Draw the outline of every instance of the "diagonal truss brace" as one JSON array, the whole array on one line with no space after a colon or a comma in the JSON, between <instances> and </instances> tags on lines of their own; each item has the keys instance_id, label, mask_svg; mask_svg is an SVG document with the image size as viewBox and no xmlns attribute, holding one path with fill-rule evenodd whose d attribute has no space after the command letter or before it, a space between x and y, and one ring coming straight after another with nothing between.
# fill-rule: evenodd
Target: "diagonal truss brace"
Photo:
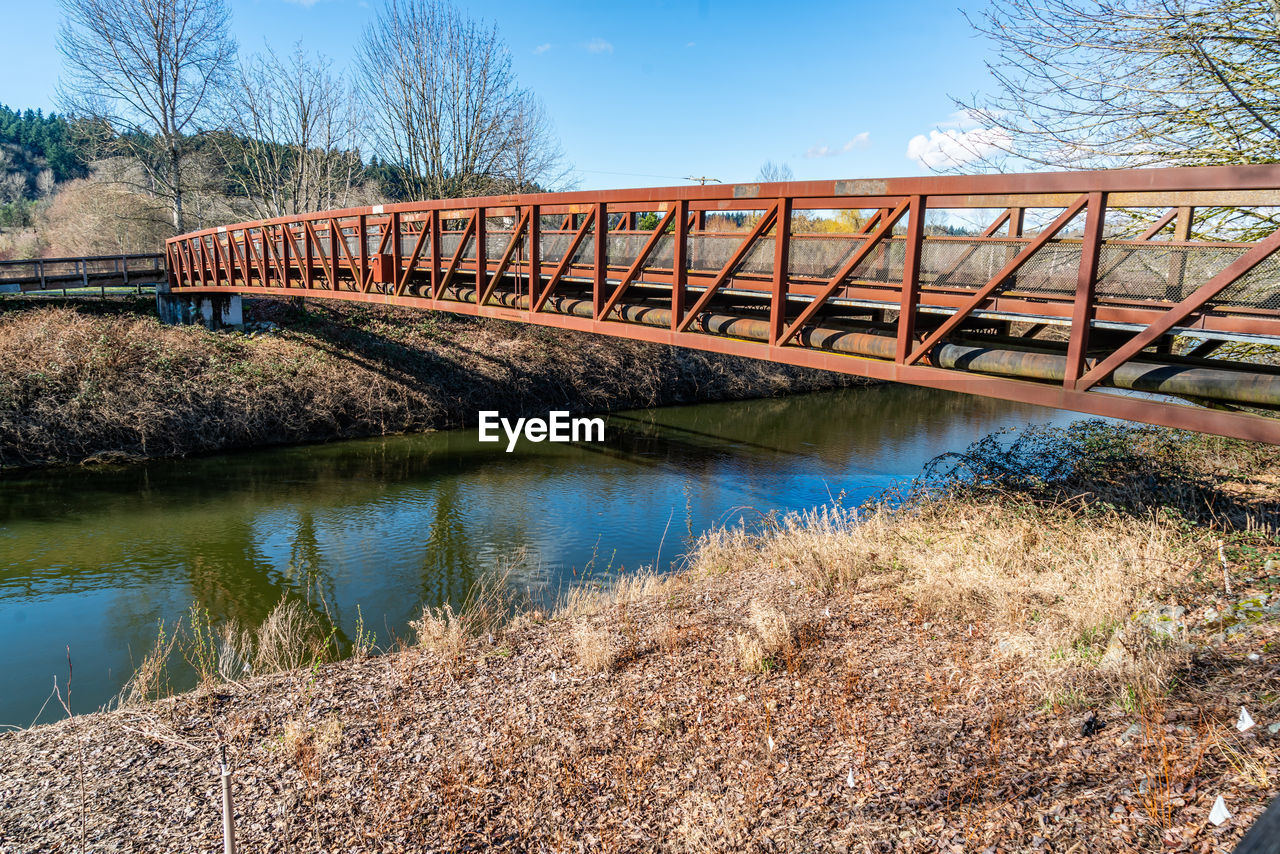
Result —
<instances>
[{"instance_id":1,"label":"diagonal truss brace","mask_svg":"<svg viewBox=\"0 0 1280 854\"><path fill-rule=\"evenodd\" d=\"M910 207L910 199L904 199L893 211L879 218L880 224L842 266L836 274L830 278L815 299L809 303L792 324L783 331L777 342L777 346L783 346L793 339L799 331L821 308L830 297L843 285L846 278L886 237L890 236L893 228Z\"/></svg>"},{"instance_id":2,"label":"diagonal truss brace","mask_svg":"<svg viewBox=\"0 0 1280 854\"><path fill-rule=\"evenodd\" d=\"M613 291L596 319L601 321L609 315L635 278L671 222L675 216L678 206L672 206L657 225L648 239Z\"/></svg>"},{"instance_id":3,"label":"diagonal truss brace","mask_svg":"<svg viewBox=\"0 0 1280 854\"><path fill-rule=\"evenodd\" d=\"M1085 391L1107 378L1120 366L1198 310L1245 274L1264 261L1280 248L1280 231L1277 231L1245 253L1142 331L1082 376L1076 383L1076 390Z\"/></svg>"},{"instance_id":4,"label":"diagonal truss brace","mask_svg":"<svg viewBox=\"0 0 1280 854\"><path fill-rule=\"evenodd\" d=\"M773 225L777 217L778 205L776 201L760 219L752 230L737 248L712 281L682 318L672 318L677 321L676 329L680 332L686 331L699 314L703 311L713 298L718 290L738 266L757 240L765 234Z\"/></svg>"},{"instance_id":5,"label":"diagonal truss brace","mask_svg":"<svg viewBox=\"0 0 1280 854\"><path fill-rule=\"evenodd\" d=\"M546 285L540 292L537 300L531 308L531 314L541 311L572 261L587 233L595 219L595 212L593 208L584 215L583 222L575 234L561 259Z\"/></svg>"},{"instance_id":6,"label":"diagonal truss brace","mask_svg":"<svg viewBox=\"0 0 1280 854\"><path fill-rule=\"evenodd\" d=\"M940 340L955 329L976 309L981 305L1032 257L1086 207L1089 195L1083 193L1062 214L1043 230L965 303L906 357L903 364L910 365L918 361Z\"/></svg>"}]
</instances>

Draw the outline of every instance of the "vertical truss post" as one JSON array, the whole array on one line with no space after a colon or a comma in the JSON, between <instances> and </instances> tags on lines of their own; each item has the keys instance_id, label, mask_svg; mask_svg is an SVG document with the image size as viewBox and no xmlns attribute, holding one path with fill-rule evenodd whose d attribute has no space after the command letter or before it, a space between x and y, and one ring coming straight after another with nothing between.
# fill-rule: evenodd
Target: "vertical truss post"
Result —
<instances>
[{"instance_id":1,"label":"vertical truss post","mask_svg":"<svg viewBox=\"0 0 1280 854\"><path fill-rule=\"evenodd\" d=\"M1064 385L1068 388L1075 388L1078 380L1084 373L1091 324L1095 311L1095 297L1098 263L1105 219L1105 194L1091 191L1088 196L1084 234L1080 258L1065 372Z\"/></svg>"},{"instance_id":2,"label":"vertical truss post","mask_svg":"<svg viewBox=\"0 0 1280 854\"><path fill-rule=\"evenodd\" d=\"M269 240L265 224L259 228L260 270L262 280L261 285L265 287L270 286L271 272L271 266L272 266L268 252Z\"/></svg>"},{"instance_id":3,"label":"vertical truss post","mask_svg":"<svg viewBox=\"0 0 1280 854\"><path fill-rule=\"evenodd\" d=\"M289 233L287 224L282 223L278 227L281 233L281 249L283 284L283 288L287 289L291 280L290 257L289 249L290 245Z\"/></svg>"},{"instance_id":4,"label":"vertical truss post","mask_svg":"<svg viewBox=\"0 0 1280 854\"><path fill-rule=\"evenodd\" d=\"M359 288L361 292L365 292L369 269L367 215L359 214L357 225L357 237L359 249Z\"/></svg>"},{"instance_id":5,"label":"vertical truss post","mask_svg":"<svg viewBox=\"0 0 1280 854\"><path fill-rule=\"evenodd\" d=\"M338 242L340 235L340 230L335 220L330 219L329 224L329 261L331 273L331 285L334 290L339 290L338 280L339 264L340 257L339 253Z\"/></svg>"},{"instance_id":6,"label":"vertical truss post","mask_svg":"<svg viewBox=\"0 0 1280 854\"><path fill-rule=\"evenodd\" d=\"M440 217L440 210L431 210L429 221L431 248L430 277L430 285L432 298L438 300L441 296L441 273L440 264L441 260L440 243L441 236Z\"/></svg>"},{"instance_id":7,"label":"vertical truss post","mask_svg":"<svg viewBox=\"0 0 1280 854\"><path fill-rule=\"evenodd\" d=\"M233 228L227 231L227 251L229 266L229 285L234 286L238 275L242 285L249 285L248 278L243 260L240 256L240 246L236 238L236 233Z\"/></svg>"},{"instance_id":8,"label":"vertical truss post","mask_svg":"<svg viewBox=\"0 0 1280 854\"><path fill-rule=\"evenodd\" d=\"M1186 256L1184 252L1171 250L1170 267L1166 289L1165 298L1171 302L1178 302L1182 297L1183 285L1185 273ZM1194 208L1187 206L1177 208L1173 231L1173 241L1180 242L1185 242L1190 240L1192 226L1194 215Z\"/></svg>"},{"instance_id":9,"label":"vertical truss post","mask_svg":"<svg viewBox=\"0 0 1280 854\"><path fill-rule=\"evenodd\" d=\"M776 346L782 335L786 319L786 307L789 267L793 201L791 197L783 196L778 199L775 221L774 264L770 305L769 345Z\"/></svg>"},{"instance_id":10,"label":"vertical truss post","mask_svg":"<svg viewBox=\"0 0 1280 854\"><path fill-rule=\"evenodd\" d=\"M218 247L219 251L220 260L224 268L226 284L230 287L235 286L235 269L234 246L233 239L230 231L224 232L226 236L227 246L225 253L223 251L220 236L215 234L215 242Z\"/></svg>"},{"instance_id":11,"label":"vertical truss post","mask_svg":"<svg viewBox=\"0 0 1280 854\"><path fill-rule=\"evenodd\" d=\"M601 320L607 281L607 246L608 242L607 215L607 206L603 201L596 204L594 223L594 272L592 290L593 315L596 320Z\"/></svg>"},{"instance_id":12,"label":"vertical truss post","mask_svg":"<svg viewBox=\"0 0 1280 854\"><path fill-rule=\"evenodd\" d=\"M528 272L529 278L529 306L531 311L536 302L541 285L541 236L542 230L540 205L532 205L529 209L529 238L528 242L529 262Z\"/></svg>"},{"instance_id":13,"label":"vertical truss post","mask_svg":"<svg viewBox=\"0 0 1280 854\"><path fill-rule=\"evenodd\" d=\"M401 214L397 211L392 211L387 227L390 233L391 246L390 247L392 260L391 264L392 269L389 281L393 290L401 275L402 254L401 235ZM387 280L387 274L384 270L381 277ZM386 290L385 284L382 290Z\"/></svg>"},{"instance_id":14,"label":"vertical truss post","mask_svg":"<svg viewBox=\"0 0 1280 854\"><path fill-rule=\"evenodd\" d=\"M677 329L684 311L686 295L688 271L687 246L690 220L687 200L682 199L676 202L676 213L674 223L674 237L672 275L672 297L670 329Z\"/></svg>"},{"instance_id":15,"label":"vertical truss post","mask_svg":"<svg viewBox=\"0 0 1280 854\"><path fill-rule=\"evenodd\" d=\"M1019 238L1023 236L1024 218L1024 208L1015 206L1009 209L1008 230L1008 236L1011 238Z\"/></svg>"},{"instance_id":16,"label":"vertical truss post","mask_svg":"<svg viewBox=\"0 0 1280 854\"><path fill-rule=\"evenodd\" d=\"M915 335L916 312L919 296L919 277L925 214L927 199L923 195L911 196L908 212L909 219L907 232L899 317L897 327L895 359L899 364L903 363L909 354L914 343Z\"/></svg>"},{"instance_id":17,"label":"vertical truss post","mask_svg":"<svg viewBox=\"0 0 1280 854\"><path fill-rule=\"evenodd\" d=\"M304 248L304 259L305 268L304 279L306 288L311 289L313 285L313 247L312 234L311 230L307 227L308 223L304 220L302 233Z\"/></svg>"},{"instance_id":18,"label":"vertical truss post","mask_svg":"<svg viewBox=\"0 0 1280 854\"><path fill-rule=\"evenodd\" d=\"M166 245L166 253L167 259L166 270L168 283L171 290L178 285L181 265L181 257L177 243Z\"/></svg>"},{"instance_id":19,"label":"vertical truss post","mask_svg":"<svg viewBox=\"0 0 1280 854\"><path fill-rule=\"evenodd\" d=\"M475 285L477 302L487 282L487 231L486 212L484 208L477 207L474 214L475 266Z\"/></svg>"},{"instance_id":20,"label":"vertical truss post","mask_svg":"<svg viewBox=\"0 0 1280 854\"><path fill-rule=\"evenodd\" d=\"M216 287L219 283L222 272L220 263L221 247L216 231L209 239L213 245L213 251L209 254L210 259L212 283ZM87 262L81 262L82 280L82 285L87 288L88 287L87 266Z\"/></svg>"}]
</instances>

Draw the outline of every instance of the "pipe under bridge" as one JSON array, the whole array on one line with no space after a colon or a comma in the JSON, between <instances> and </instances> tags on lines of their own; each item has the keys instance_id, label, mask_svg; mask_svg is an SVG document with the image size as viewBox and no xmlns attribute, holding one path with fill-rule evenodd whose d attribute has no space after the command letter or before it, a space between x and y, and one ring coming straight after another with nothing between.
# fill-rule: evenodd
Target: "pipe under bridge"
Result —
<instances>
[{"instance_id":1,"label":"pipe under bridge","mask_svg":"<svg viewBox=\"0 0 1280 854\"><path fill-rule=\"evenodd\" d=\"M499 196L429 201L336 210L207 229L168 240L161 303L188 305L244 294L353 300L483 316L681 346L1280 444L1280 245L1280 165L743 184Z\"/></svg>"}]
</instances>

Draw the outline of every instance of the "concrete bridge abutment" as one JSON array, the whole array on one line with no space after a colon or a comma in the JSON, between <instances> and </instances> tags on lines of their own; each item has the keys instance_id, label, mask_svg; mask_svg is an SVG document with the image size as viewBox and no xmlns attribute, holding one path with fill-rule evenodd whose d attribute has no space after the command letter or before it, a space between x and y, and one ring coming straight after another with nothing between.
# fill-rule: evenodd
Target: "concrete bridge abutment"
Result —
<instances>
[{"instance_id":1,"label":"concrete bridge abutment","mask_svg":"<svg viewBox=\"0 0 1280 854\"><path fill-rule=\"evenodd\" d=\"M244 325L241 295L237 294L175 294L170 292L167 285L158 286L156 294L157 309L161 322L168 325L191 325L199 323L211 330L229 329L242 330Z\"/></svg>"}]
</instances>

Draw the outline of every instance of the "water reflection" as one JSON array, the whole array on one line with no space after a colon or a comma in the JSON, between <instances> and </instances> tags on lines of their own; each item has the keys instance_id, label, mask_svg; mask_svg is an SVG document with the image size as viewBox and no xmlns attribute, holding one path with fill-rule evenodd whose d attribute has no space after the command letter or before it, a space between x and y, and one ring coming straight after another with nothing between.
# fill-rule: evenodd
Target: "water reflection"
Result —
<instances>
[{"instance_id":1,"label":"water reflection","mask_svg":"<svg viewBox=\"0 0 1280 854\"><path fill-rule=\"evenodd\" d=\"M0 479L0 647L6 650L0 724L30 724L57 676L65 678L67 644L75 661L75 701L82 712L110 699L153 639L158 619L174 622L194 600L217 619L232 617L247 625L257 624L286 593L303 597L314 611L332 616L342 639L354 634L357 603L383 643L426 603L459 602L477 575L519 551L528 557L516 581L547 598L589 572L640 566L679 559L686 535L745 516L822 504L841 492L854 503L916 473L926 460L1004 426L1069 420L1053 410L897 385L778 399L621 413L609 418L604 445L520 444L513 454L477 441L473 431L359 441L89 471L69 470Z\"/></svg>"}]
</instances>

